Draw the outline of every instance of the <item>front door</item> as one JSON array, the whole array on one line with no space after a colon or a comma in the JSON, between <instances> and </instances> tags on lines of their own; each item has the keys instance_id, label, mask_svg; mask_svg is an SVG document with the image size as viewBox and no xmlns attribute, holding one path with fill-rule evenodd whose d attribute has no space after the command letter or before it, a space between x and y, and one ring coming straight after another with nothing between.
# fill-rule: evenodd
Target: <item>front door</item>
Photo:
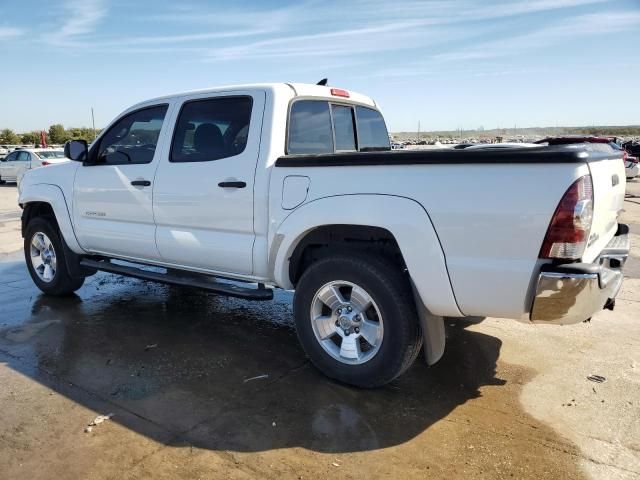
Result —
<instances>
[{"instance_id":1,"label":"front door","mask_svg":"<svg viewBox=\"0 0 640 480\"><path fill-rule=\"evenodd\" d=\"M152 199L155 172L164 146L164 138L167 133L165 118L169 108L168 104L149 106L126 114L115 122L96 142L91 148L88 161L77 170L74 186L74 202L73 206L75 229L80 244L86 251L143 260L158 260L159 256L155 243L155 226L153 214Z\"/></svg>"},{"instance_id":2,"label":"front door","mask_svg":"<svg viewBox=\"0 0 640 480\"><path fill-rule=\"evenodd\" d=\"M16 177L16 167L19 151L14 151L5 157L5 158L0 164L0 178L4 181L15 181Z\"/></svg>"},{"instance_id":3,"label":"front door","mask_svg":"<svg viewBox=\"0 0 640 480\"><path fill-rule=\"evenodd\" d=\"M165 153L157 171L154 193L154 209L157 228L156 243L164 261L171 264L204 271L248 275L253 272L252 255L254 239L253 214L254 178L259 152L265 97L264 91L245 91L226 94L200 94L184 97L178 113L171 148Z\"/></svg>"}]
</instances>

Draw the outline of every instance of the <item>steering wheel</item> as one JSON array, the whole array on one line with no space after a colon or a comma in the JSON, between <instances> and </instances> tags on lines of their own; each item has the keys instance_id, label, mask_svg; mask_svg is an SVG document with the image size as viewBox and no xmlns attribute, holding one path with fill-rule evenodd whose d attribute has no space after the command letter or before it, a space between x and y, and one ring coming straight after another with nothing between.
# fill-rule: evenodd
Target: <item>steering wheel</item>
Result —
<instances>
[{"instance_id":1,"label":"steering wheel","mask_svg":"<svg viewBox=\"0 0 640 480\"><path fill-rule=\"evenodd\" d=\"M127 161L130 163L132 163L132 159L130 155L126 152L122 150L118 149L117 149L113 152L115 153L119 153L127 157Z\"/></svg>"}]
</instances>

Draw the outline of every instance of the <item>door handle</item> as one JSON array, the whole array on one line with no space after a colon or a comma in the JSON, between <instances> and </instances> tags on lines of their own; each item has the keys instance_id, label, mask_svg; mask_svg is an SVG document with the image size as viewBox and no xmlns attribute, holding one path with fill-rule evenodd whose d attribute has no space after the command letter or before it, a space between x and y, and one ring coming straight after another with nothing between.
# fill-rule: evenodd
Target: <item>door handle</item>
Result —
<instances>
[{"instance_id":1,"label":"door handle","mask_svg":"<svg viewBox=\"0 0 640 480\"><path fill-rule=\"evenodd\" d=\"M131 185L134 186L149 186L151 185L151 181L145 180L133 180L135 181L131 181Z\"/></svg>"},{"instance_id":2,"label":"door handle","mask_svg":"<svg viewBox=\"0 0 640 480\"><path fill-rule=\"evenodd\" d=\"M224 181L226 182L222 182L218 183L218 186L224 188L245 188L246 186L246 182L240 181Z\"/></svg>"}]
</instances>

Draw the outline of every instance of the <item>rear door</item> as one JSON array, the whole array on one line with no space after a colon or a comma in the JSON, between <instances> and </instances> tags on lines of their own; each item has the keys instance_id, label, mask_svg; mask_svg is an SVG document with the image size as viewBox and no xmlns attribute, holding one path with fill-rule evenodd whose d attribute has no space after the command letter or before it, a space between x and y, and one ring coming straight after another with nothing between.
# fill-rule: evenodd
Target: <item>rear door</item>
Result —
<instances>
[{"instance_id":1,"label":"rear door","mask_svg":"<svg viewBox=\"0 0 640 480\"><path fill-rule=\"evenodd\" d=\"M158 260L159 256L155 243L155 225L153 216L152 197L155 172L165 144L165 137L168 133L166 118L169 114L169 102L145 107L123 115L105 132L91 149L88 162L77 170L74 185L74 203L73 207L75 230L80 245L87 251L109 255L145 260Z\"/></svg>"},{"instance_id":2,"label":"rear door","mask_svg":"<svg viewBox=\"0 0 640 480\"><path fill-rule=\"evenodd\" d=\"M164 261L171 264L204 271L247 275L253 272L252 253L254 241L253 207L254 179L259 152L266 92L257 90L210 94L197 94L184 97L180 106L176 105L176 118L171 147L164 155L158 169L154 191L154 209L157 228L156 243Z\"/></svg>"},{"instance_id":3,"label":"rear door","mask_svg":"<svg viewBox=\"0 0 640 480\"><path fill-rule=\"evenodd\" d=\"M22 177L28 170L32 168L32 164L37 165L37 160L33 163L33 157L35 157L35 154L30 152L25 151L21 151L18 156L17 161L15 164L15 176L16 180Z\"/></svg>"}]
</instances>

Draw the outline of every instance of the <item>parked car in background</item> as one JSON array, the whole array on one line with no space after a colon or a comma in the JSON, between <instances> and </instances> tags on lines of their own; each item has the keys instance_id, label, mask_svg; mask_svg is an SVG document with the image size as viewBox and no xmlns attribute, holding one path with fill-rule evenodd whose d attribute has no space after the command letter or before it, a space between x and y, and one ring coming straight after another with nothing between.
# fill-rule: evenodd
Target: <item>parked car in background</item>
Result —
<instances>
[{"instance_id":1,"label":"parked car in background","mask_svg":"<svg viewBox=\"0 0 640 480\"><path fill-rule=\"evenodd\" d=\"M542 146L537 144L531 143L522 143L515 142L511 143L505 143L483 144L471 145L465 148L467 150L471 150L484 149L482 150L491 149L520 148L541 148Z\"/></svg>"},{"instance_id":2,"label":"parked car in background","mask_svg":"<svg viewBox=\"0 0 640 480\"><path fill-rule=\"evenodd\" d=\"M625 159L625 165L626 175L628 179L632 179L639 175L640 173L639 161L640 157L640 143L633 141L628 141L622 144L622 146L627 155Z\"/></svg>"},{"instance_id":3,"label":"parked car in background","mask_svg":"<svg viewBox=\"0 0 640 480\"><path fill-rule=\"evenodd\" d=\"M464 143L460 143L453 146L453 149L459 150L466 149L477 144L474 143L470 143L466 142Z\"/></svg>"},{"instance_id":4,"label":"parked car in background","mask_svg":"<svg viewBox=\"0 0 640 480\"><path fill-rule=\"evenodd\" d=\"M43 149L19 149L8 154L0 163L0 183L9 182L14 182L18 183L22 177L28 170L39 167L69 161L64 156L63 150Z\"/></svg>"},{"instance_id":5,"label":"parked car in background","mask_svg":"<svg viewBox=\"0 0 640 480\"><path fill-rule=\"evenodd\" d=\"M619 143L619 139L616 137L579 136L578 136L567 136L563 137L550 137L540 140L534 143L552 146L557 145L567 145L587 143L601 145L612 150L623 154L623 162L625 166L625 174L627 179L631 179L637 176L639 172L638 161L638 157L630 157L628 151Z\"/></svg>"},{"instance_id":6,"label":"parked car in background","mask_svg":"<svg viewBox=\"0 0 640 480\"><path fill-rule=\"evenodd\" d=\"M625 170L627 179L632 179L636 177L640 174L639 160L638 157L627 156L625 163Z\"/></svg>"},{"instance_id":7,"label":"parked car in background","mask_svg":"<svg viewBox=\"0 0 640 480\"><path fill-rule=\"evenodd\" d=\"M8 147L4 145L0 145L0 159L2 159L6 157L10 152L9 148Z\"/></svg>"}]
</instances>

